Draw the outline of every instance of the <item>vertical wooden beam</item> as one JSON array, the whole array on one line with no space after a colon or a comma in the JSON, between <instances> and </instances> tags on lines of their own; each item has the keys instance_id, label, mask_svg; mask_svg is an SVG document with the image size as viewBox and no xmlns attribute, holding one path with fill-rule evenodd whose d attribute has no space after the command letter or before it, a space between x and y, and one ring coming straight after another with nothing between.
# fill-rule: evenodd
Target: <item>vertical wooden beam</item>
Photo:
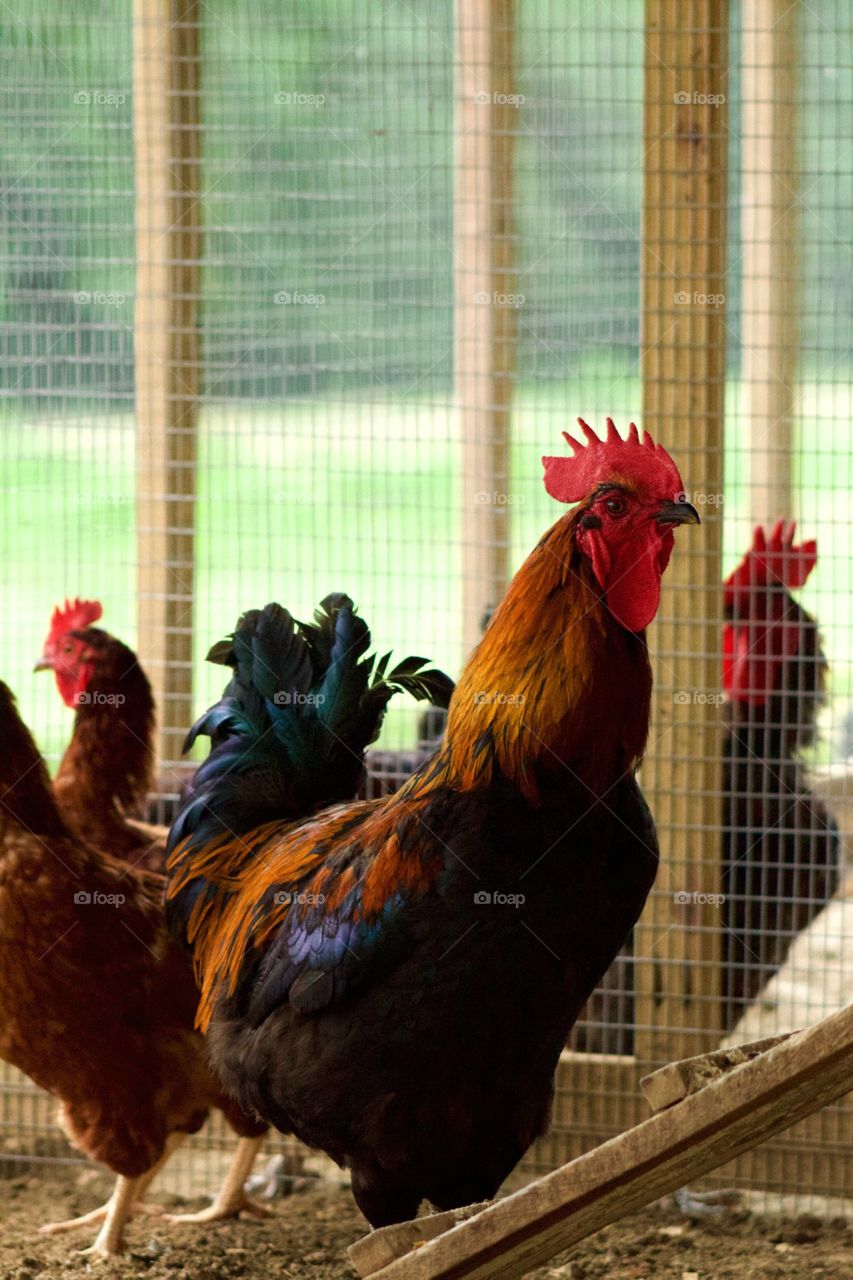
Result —
<instances>
[{"instance_id":1,"label":"vertical wooden beam","mask_svg":"<svg viewBox=\"0 0 853 1280\"><path fill-rule=\"evenodd\" d=\"M154 688L159 714L161 756L167 763L179 760L183 737L192 719L192 625L194 549L194 495L199 349L196 311L199 297L200 215L198 200L199 166L199 40L197 0L134 0L134 121L137 269L135 311L139 653Z\"/></svg>"},{"instance_id":2,"label":"vertical wooden beam","mask_svg":"<svg viewBox=\"0 0 853 1280\"><path fill-rule=\"evenodd\" d=\"M514 40L515 0L456 0L456 134L454 216L455 293L455 385L462 444L461 528L462 532L463 638L466 652L479 640L483 613L501 597L509 576L509 434L517 323L512 186L513 140L519 117L514 84Z\"/></svg>"},{"instance_id":3,"label":"vertical wooden beam","mask_svg":"<svg viewBox=\"0 0 853 1280\"><path fill-rule=\"evenodd\" d=\"M799 6L787 0L743 0L741 11L743 54L741 63L743 199L742 204L743 316L743 373L750 457L749 509L752 524L793 516L792 470L794 405L799 332L798 191L796 116L796 71L799 61L797 30Z\"/></svg>"},{"instance_id":4,"label":"vertical wooden beam","mask_svg":"<svg viewBox=\"0 0 853 1280\"><path fill-rule=\"evenodd\" d=\"M721 525L726 328L727 93L728 7L726 0L646 0L642 286L643 422L677 459L686 488L704 518L702 530L682 530L665 580L660 613L650 632L655 679L655 698L643 785L659 828L662 862L655 891L637 933L637 1056L646 1061L669 1061L713 1048L719 1022L720 959L719 910L706 897L720 893L720 732L719 728Z\"/></svg>"}]
</instances>

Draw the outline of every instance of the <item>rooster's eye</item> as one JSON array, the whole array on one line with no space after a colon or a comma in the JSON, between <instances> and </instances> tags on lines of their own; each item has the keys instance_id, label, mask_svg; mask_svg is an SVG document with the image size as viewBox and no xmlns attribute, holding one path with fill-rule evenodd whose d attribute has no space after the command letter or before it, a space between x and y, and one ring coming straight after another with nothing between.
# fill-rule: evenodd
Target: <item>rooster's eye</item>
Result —
<instances>
[{"instance_id":1,"label":"rooster's eye","mask_svg":"<svg viewBox=\"0 0 853 1280\"><path fill-rule=\"evenodd\" d=\"M63 653L69 654L73 652L73 646L69 641L63 647Z\"/></svg>"},{"instance_id":2,"label":"rooster's eye","mask_svg":"<svg viewBox=\"0 0 853 1280\"><path fill-rule=\"evenodd\" d=\"M614 496L607 499L605 505L607 512L613 516L620 516L626 513L627 506L623 498Z\"/></svg>"}]
</instances>

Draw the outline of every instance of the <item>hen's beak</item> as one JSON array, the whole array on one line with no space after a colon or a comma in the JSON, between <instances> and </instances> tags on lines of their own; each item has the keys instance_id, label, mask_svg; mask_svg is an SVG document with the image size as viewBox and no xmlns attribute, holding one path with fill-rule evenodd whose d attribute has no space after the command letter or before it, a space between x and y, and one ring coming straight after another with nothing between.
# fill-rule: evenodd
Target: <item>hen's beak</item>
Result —
<instances>
[{"instance_id":1,"label":"hen's beak","mask_svg":"<svg viewBox=\"0 0 853 1280\"><path fill-rule=\"evenodd\" d=\"M655 519L658 524L667 525L693 524L698 525L702 522L695 508L689 502L672 501L663 503Z\"/></svg>"},{"instance_id":2,"label":"hen's beak","mask_svg":"<svg viewBox=\"0 0 853 1280\"><path fill-rule=\"evenodd\" d=\"M42 655L35 665L32 671L36 672L53 669L53 663L47 655Z\"/></svg>"}]
</instances>

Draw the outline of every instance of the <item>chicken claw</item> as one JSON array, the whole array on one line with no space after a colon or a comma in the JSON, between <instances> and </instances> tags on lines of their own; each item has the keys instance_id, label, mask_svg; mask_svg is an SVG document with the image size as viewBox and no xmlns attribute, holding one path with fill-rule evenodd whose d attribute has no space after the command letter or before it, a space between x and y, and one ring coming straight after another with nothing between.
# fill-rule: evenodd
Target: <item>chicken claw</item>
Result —
<instances>
[{"instance_id":1,"label":"chicken claw","mask_svg":"<svg viewBox=\"0 0 853 1280\"><path fill-rule=\"evenodd\" d=\"M203 1224L238 1217L243 1213L260 1218L272 1217L272 1210L250 1199L244 1194L225 1202L221 1196L217 1196L213 1203L203 1210L194 1213L178 1214L165 1214L163 1220L170 1223L181 1224Z\"/></svg>"},{"instance_id":2,"label":"chicken claw","mask_svg":"<svg viewBox=\"0 0 853 1280\"><path fill-rule=\"evenodd\" d=\"M271 1216L271 1210L246 1196L244 1185L250 1173L257 1153L263 1141L263 1137L253 1138L243 1138L238 1144L224 1180L212 1204L197 1213L164 1215L164 1221L181 1224L196 1224L214 1222L236 1217L243 1213L260 1218Z\"/></svg>"},{"instance_id":3,"label":"chicken claw","mask_svg":"<svg viewBox=\"0 0 853 1280\"><path fill-rule=\"evenodd\" d=\"M57 1234L86 1226L99 1224L105 1219L109 1205L109 1201L99 1207L85 1214L74 1218L48 1223L39 1227L39 1233L46 1235Z\"/></svg>"}]
</instances>

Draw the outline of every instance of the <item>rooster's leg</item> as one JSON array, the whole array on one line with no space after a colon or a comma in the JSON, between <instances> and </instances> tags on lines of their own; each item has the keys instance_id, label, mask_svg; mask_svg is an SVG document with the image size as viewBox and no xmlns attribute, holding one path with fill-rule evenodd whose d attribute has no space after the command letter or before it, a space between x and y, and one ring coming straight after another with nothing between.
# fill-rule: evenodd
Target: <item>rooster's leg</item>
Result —
<instances>
[{"instance_id":1,"label":"rooster's leg","mask_svg":"<svg viewBox=\"0 0 853 1280\"><path fill-rule=\"evenodd\" d=\"M212 1204L200 1212L187 1214L165 1215L165 1220L174 1223L204 1223L236 1217L243 1212L259 1217L269 1217L271 1210L249 1199L245 1193L244 1184L250 1173L257 1153L263 1142L263 1136L255 1138L242 1138L238 1144L224 1180Z\"/></svg>"}]
</instances>

